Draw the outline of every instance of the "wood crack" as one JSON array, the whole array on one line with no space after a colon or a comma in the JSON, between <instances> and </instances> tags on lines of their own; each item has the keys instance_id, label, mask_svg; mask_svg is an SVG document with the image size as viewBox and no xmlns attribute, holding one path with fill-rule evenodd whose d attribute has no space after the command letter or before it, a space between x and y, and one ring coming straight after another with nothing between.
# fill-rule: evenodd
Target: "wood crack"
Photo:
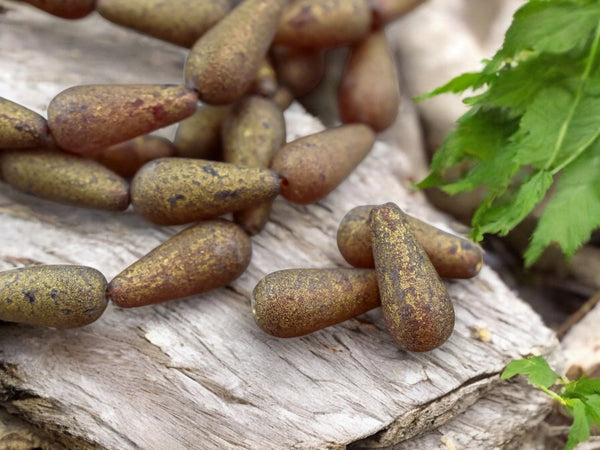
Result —
<instances>
[{"instance_id":1,"label":"wood crack","mask_svg":"<svg viewBox=\"0 0 600 450\"><path fill-rule=\"evenodd\" d=\"M348 449L385 448L419 435L429 430L434 429L444 424L473 404L499 381L499 372L493 372L480 374L466 381L459 386L444 395L424 404L395 420L383 429L372 435L348 444Z\"/></svg>"}]
</instances>

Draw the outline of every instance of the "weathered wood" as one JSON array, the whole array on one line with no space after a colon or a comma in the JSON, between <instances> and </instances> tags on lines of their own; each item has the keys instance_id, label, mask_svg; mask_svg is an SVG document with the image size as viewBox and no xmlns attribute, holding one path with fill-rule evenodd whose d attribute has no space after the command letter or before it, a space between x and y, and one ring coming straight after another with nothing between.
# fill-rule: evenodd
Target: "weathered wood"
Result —
<instances>
[{"instance_id":1,"label":"weathered wood","mask_svg":"<svg viewBox=\"0 0 600 450\"><path fill-rule=\"evenodd\" d=\"M600 377L600 347L597 345L600 340L600 332L598 325L600 318L600 305L598 302L600 295L598 291L590 300L588 303L592 307L590 311L584 304L584 310L576 313L570 329L566 333L561 343L564 352L566 357L566 363L567 375L573 377L577 377L583 374L589 377Z\"/></svg>"},{"instance_id":2,"label":"weathered wood","mask_svg":"<svg viewBox=\"0 0 600 450\"><path fill-rule=\"evenodd\" d=\"M272 220L261 234L253 238L254 256L248 271L231 286L194 297L127 311L110 305L101 320L80 330L54 330L7 324L0 327L0 399L10 411L49 431L68 447L133 448L337 448L373 436L369 441L379 446L392 445L447 423L498 383L498 375L508 360L534 352L547 354L558 346L553 333L543 325L539 317L504 285L495 273L485 266L478 278L446 283L456 306L457 323L454 333L444 346L425 355L401 352L384 329L379 310L303 338L282 340L265 335L252 321L249 296L258 279L274 270L295 267L328 267L345 265L335 245L336 226L347 211L357 205L394 201L411 214L449 230L450 221L427 205L421 192L410 191L410 183L422 168L397 147L378 142L356 172L325 200L311 206L295 206L279 198L274 204ZM68 23L11 3L4 3L11 10L0 18L0 94L45 114L45 106L56 93L70 85L103 82L181 82L181 65L185 53L181 49L123 31L93 16L80 22ZM36 263L75 263L93 266L110 278L181 228L152 226L130 210L121 214L79 209L36 199L0 185L0 270ZM289 140L322 129L320 123L295 106L285 113Z\"/></svg>"},{"instance_id":3,"label":"weathered wood","mask_svg":"<svg viewBox=\"0 0 600 450\"><path fill-rule=\"evenodd\" d=\"M393 448L397 450L417 450L480 449L519 448L523 450L523 441L528 438L527 434L543 421L544 417L552 410L552 399L548 396L530 385L523 379L513 381L500 383L464 412L438 428L423 435L406 441Z\"/></svg>"},{"instance_id":4,"label":"weathered wood","mask_svg":"<svg viewBox=\"0 0 600 450\"><path fill-rule=\"evenodd\" d=\"M31 424L20 419L4 410L0 410L0 449L21 450L37 449L48 450L54 450L63 449L64 447L56 441L39 430L32 428Z\"/></svg>"}]
</instances>

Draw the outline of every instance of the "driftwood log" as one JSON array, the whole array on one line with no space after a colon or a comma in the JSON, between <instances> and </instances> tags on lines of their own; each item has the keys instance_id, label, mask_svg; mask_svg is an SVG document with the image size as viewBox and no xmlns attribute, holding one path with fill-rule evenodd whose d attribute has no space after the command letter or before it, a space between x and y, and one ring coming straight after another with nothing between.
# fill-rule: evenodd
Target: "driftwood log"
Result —
<instances>
[{"instance_id":1,"label":"driftwood log","mask_svg":"<svg viewBox=\"0 0 600 450\"><path fill-rule=\"evenodd\" d=\"M378 310L303 338L283 340L265 335L253 322L249 305L253 286L267 273L284 268L345 266L335 244L336 225L353 206L393 201L417 217L451 231L453 222L427 205L423 195L409 188L423 168L408 155L416 152L396 137L392 145L380 141L349 179L321 203L297 207L279 198L275 203L272 218L263 233L253 238L253 260L247 272L230 286L197 296L127 311L110 305L101 320L82 329L58 330L8 324L0 326L0 398L6 410L49 434L53 447L84 448L298 448L389 447L407 440L405 448L468 448L497 448L536 425L549 407L547 402L531 396L528 389L517 383L500 384L498 375L509 360L533 353L550 354L557 349L557 340L531 308L513 294L487 266L476 279L446 282L456 307L457 325L448 343L431 353L411 354L399 350L385 330ZM50 99L67 86L89 83L180 83L185 51L110 25L95 15L79 22L65 22L12 2L0 2L0 95L43 113ZM74 208L36 199L0 184L0 270L34 264L72 263L93 266L109 279L181 228L151 226L131 210L120 214ZM322 129L320 122L295 105L286 112L289 140ZM499 422L492 428L489 416Z\"/></svg>"}]
</instances>

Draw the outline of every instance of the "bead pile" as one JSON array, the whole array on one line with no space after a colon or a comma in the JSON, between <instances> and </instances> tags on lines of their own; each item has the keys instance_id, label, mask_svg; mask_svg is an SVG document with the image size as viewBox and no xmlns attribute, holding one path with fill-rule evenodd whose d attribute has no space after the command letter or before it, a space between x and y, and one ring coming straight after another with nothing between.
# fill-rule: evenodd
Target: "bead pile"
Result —
<instances>
[{"instance_id":1,"label":"bead pile","mask_svg":"<svg viewBox=\"0 0 600 450\"><path fill-rule=\"evenodd\" d=\"M27 1L32 5L63 18L78 19L95 11L110 21L190 49L184 68L185 85L92 85L72 87L60 93L49 103L47 119L22 106L0 97L0 173L4 181L18 189L49 200L90 208L125 210L130 206L147 220L159 225L194 224L172 237L120 273L109 283L96 269L80 266L35 266L0 272L0 320L61 328L84 326L98 319L111 299L119 307L137 307L200 293L229 284L243 273L251 260L251 236L261 232L268 220L272 202L278 194L297 204L315 203L335 189L368 154L378 133L396 119L400 97L394 65L382 28L423 0L261 0L197 2L132 2L117 0ZM482 250L471 242L443 232L406 215L393 203L350 211L338 230L338 245L346 261L358 268L298 269L267 275L255 288L251 305L255 321L266 332L279 337L300 336L358 315L381 304L386 325L397 343L408 351L428 351L441 345L452 333L455 310L439 276L465 278L477 275L482 263ZM312 90L323 75L325 49L350 44L351 51L338 92L341 125L286 143L283 110L296 98ZM173 143L147 133L180 121ZM217 217L233 212L233 222Z\"/></svg>"}]
</instances>

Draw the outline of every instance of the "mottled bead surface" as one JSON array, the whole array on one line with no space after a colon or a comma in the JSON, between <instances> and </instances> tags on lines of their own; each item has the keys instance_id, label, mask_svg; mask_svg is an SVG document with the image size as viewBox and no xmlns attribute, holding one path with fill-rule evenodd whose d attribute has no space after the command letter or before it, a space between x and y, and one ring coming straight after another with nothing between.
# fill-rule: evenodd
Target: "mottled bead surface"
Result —
<instances>
[{"instance_id":1,"label":"mottled bead surface","mask_svg":"<svg viewBox=\"0 0 600 450\"><path fill-rule=\"evenodd\" d=\"M367 34L371 26L371 11L366 0L325 0L319 1L307 0L292 1L285 11L278 27L274 42L280 44L298 47L331 47L348 44L358 41Z\"/></svg>"},{"instance_id":2,"label":"mottled bead surface","mask_svg":"<svg viewBox=\"0 0 600 450\"><path fill-rule=\"evenodd\" d=\"M193 115L181 121L178 125L174 140L174 144L176 148L176 155L181 157L217 160L221 160L221 130L222 124L229 112L229 106L221 106L201 105Z\"/></svg>"},{"instance_id":3,"label":"mottled bead surface","mask_svg":"<svg viewBox=\"0 0 600 450\"><path fill-rule=\"evenodd\" d=\"M186 82L197 90L200 100L209 104L225 104L230 103L241 97L248 90L255 79L257 72L267 53L286 0L245 0L223 19L202 36L194 45L188 55L184 70Z\"/></svg>"},{"instance_id":4,"label":"mottled bead surface","mask_svg":"<svg viewBox=\"0 0 600 450\"><path fill-rule=\"evenodd\" d=\"M188 0L97 0L96 10L105 18L115 23L181 46L190 47L209 29L226 15L232 7L231 0L212 0L208 1Z\"/></svg>"},{"instance_id":5,"label":"mottled bead surface","mask_svg":"<svg viewBox=\"0 0 600 450\"><path fill-rule=\"evenodd\" d=\"M334 268L336 269L291 269L279 271L269 274L260 280L253 291L252 302L252 312L257 325L267 333L277 337L285 338L301 336L344 321L364 313L380 305L375 271L366 269Z\"/></svg>"},{"instance_id":6,"label":"mottled bead surface","mask_svg":"<svg viewBox=\"0 0 600 450\"><path fill-rule=\"evenodd\" d=\"M276 173L268 169L245 167L228 163L186 158L161 158L150 162L140 169L132 180L131 197L135 210L149 221L162 225L176 225L215 217L226 213L239 211L272 199L279 193L279 178Z\"/></svg>"},{"instance_id":7,"label":"mottled bead surface","mask_svg":"<svg viewBox=\"0 0 600 450\"><path fill-rule=\"evenodd\" d=\"M99 162L121 176L128 178L133 177L137 171L146 163L152 160L162 157L167 157L175 155L175 147L168 139L158 136L146 135L106 148L93 155L93 159Z\"/></svg>"},{"instance_id":8,"label":"mottled bead surface","mask_svg":"<svg viewBox=\"0 0 600 450\"><path fill-rule=\"evenodd\" d=\"M46 120L40 115L32 111L25 107L0 97L0 149L32 148L45 146L49 144L48 128Z\"/></svg>"},{"instance_id":9,"label":"mottled bead surface","mask_svg":"<svg viewBox=\"0 0 600 450\"><path fill-rule=\"evenodd\" d=\"M375 132L365 124L351 124L325 130L321 132L300 138L285 145L273 158L271 166L282 178L281 193L289 201L300 204L308 204L316 202L324 197L338 186L354 169L371 150L375 139Z\"/></svg>"},{"instance_id":10,"label":"mottled bead surface","mask_svg":"<svg viewBox=\"0 0 600 450\"><path fill-rule=\"evenodd\" d=\"M385 324L393 339L402 349L415 352L423 352L432 350L442 345L450 336L454 327L455 317L453 305L447 290L415 236L405 214L399 207L392 203L373 207L370 213L369 222L372 234L372 244L381 302L382 312Z\"/></svg>"},{"instance_id":11,"label":"mottled bead surface","mask_svg":"<svg viewBox=\"0 0 600 450\"><path fill-rule=\"evenodd\" d=\"M244 272L250 262L252 251L250 239L244 231L237 225L224 220L212 220L198 223L173 236L124 270L111 281L107 290L109 298L117 305L123 307L133 307L142 306L197 294L226 285L234 280Z\"/></svg>"},{"instance_id":12,"label":"mottled bead surface","mask_svg":"<svg viewBox=\"0 0 600 450\"><path fill-rule=\"evenodd\" d=\"M222 128L223 155L224 161L249 167L268 167L273 156L285 142L286 134L284 117L281 108L272 100L257 96L251 96L242 100L232 108ZM234 221L242 226L249 234L254 235L260 232L264 227L270 215L272 200L267 201L250 208L234 213Z\"/></svg>"},{"instance_id":13,"label":"mottled bead surface","mask_svg":"<svg viewBox=\"0 0 600 450\"><path fill-rule=\"evenodd\" d=\"M0 320L25 324L61 328L72 328L87 325L98 319L105 310L107 303L105 292L107 281L99 271L89 267L73 265L38 265L0 272Z\"/></svg>"},{"instance_id":14,"label":"mottled bead surface","mask_svg":"<svg viewBox=\"0 0 600 450\"><path fill-rule=\"evenodd\" d=\"M62 148L71 152L81 154L90 154L107 147L151 132L191 116L196 110L197 98L194 91L183 86L171 85L83 85L66 89L53 98L48 107L48 125L55 141Z\"/></svg>"},{"instance_id":15,"label":"mottled bead surface","mask_svg":"<svg viewBox=\"0 0 600 450\"><path fill-rule=\"evenodd\" d=\"M471 241L446 232L409 215L405 215L419 243L424 249L439 275L446 278L471 278L478 274L483 264L483 251L480 246ZM367 268L375 268L371 239L371 232L368 221L372 205L357 206L349 211L342 220L337 230L337 244L341 254L348 263L356 267Z\"/></svg>"},{"instance_id":16,"label":"mottled bead surface","mask_svg":"<svg viewBox=\"0 0 600 450\"><path fill-rule=\"evenodd\" d=\"M60 151L41 149L22 149L24 150L7 151L0 154L0 170L3 180L14 187L27 193L56 202L89 208L121 211L126 209L129 204L129 183L124 179L98 162L75 155L65 153Z\"/></svg>"}]
</instances>

